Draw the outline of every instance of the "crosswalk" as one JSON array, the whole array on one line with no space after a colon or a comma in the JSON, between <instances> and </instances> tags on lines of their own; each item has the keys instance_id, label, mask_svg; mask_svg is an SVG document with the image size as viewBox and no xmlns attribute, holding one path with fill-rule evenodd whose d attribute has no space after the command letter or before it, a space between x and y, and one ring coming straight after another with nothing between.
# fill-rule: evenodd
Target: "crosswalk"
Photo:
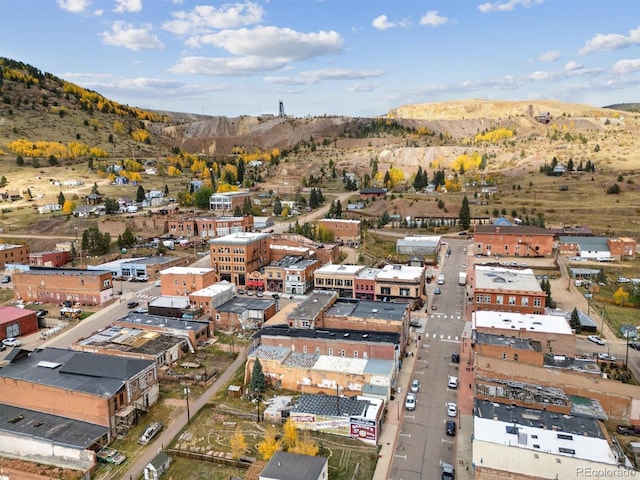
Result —
<instances>
[{"instance_id":1,"label":"crosswalk","mask_svg":"<svg viewBox=\"0 0 640 480\"><path fill-rule=\"evenodd\" d=\"M439 341L458 343L461 341L459 336L448 335L433 333L424 333L420 335L422 335L422 339L425 340L431 339L432 340L441 340Z\"/></svg>"},{"instance_id":2,"label":"crosswalk","mask_svg":"<svg viewBox=\"0 0 640 480\"><path fill-rule=\"evenodd\" d=\"M429 316L435 320L442 319L454 319L459 320L463 318L462 316L463 315L458 313L454 314L437 313L433 313Z\"/></svg>"}]
</instances>

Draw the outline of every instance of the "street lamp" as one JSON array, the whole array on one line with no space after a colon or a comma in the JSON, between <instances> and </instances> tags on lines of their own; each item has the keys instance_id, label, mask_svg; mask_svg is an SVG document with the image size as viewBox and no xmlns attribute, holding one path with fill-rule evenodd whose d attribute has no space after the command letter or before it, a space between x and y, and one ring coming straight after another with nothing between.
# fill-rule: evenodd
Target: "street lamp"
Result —
<instances>
[{"instance_id":1,"label":"street lamp","mask_svg":"<svg viewBox=\"0 0 640 480\"><path fill-rule=\"evenodd\" d=\"M188 387L185 387L184 389L184 393L186 396L186 406L187 412L188 424L190 424L190 412L189 399L189 395L190 391Z\"/></svg>"}]
</instances>

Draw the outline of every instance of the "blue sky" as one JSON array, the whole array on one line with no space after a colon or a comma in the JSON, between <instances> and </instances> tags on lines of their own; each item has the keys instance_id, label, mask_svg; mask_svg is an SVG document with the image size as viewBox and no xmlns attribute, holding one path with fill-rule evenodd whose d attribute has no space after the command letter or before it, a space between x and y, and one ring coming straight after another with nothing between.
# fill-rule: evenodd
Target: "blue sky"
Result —
<instances>
[{"instance_id":1,"label":"blue sky","mask_svg":"<svg viewBox=\"0 0 640 480\"><path fill-rule=\"evenodd\" d=\"M263 0L231 2L179 0L0 0L0 55L28 63L125 104L145 108L231 116L276 113L281 99L289 116L324 115L375 116L405 104L476 98L508 100L550 99L601 106L615 103L640 101L640 2L636 0Z\"/></svg>"}]
</instances>

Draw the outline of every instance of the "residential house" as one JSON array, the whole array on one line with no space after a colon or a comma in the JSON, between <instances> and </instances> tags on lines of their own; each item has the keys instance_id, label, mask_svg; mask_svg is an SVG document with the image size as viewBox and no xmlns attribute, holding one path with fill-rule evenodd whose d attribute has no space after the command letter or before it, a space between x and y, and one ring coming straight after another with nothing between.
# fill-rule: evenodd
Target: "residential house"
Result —
<instances>
[{"instance_id":1,"label":"residential house","mask_svg":"<svg viewBox=\"0 0 640 480\"><path fill-rule=\"evenodd\" d=\"M210 209L217 211L234 211L236 207L242 207L246 199L250 199L250 191L238 191L234 192L216 193L212 194L209 201Z\"/></svg>"},{"instance_id":2,"label":"residential house","mask_svg":"<svg viewBox=\"0 0 640 480\"><path fill-rule=\"evenodd\" d=\"M153 458L144 468L144 480L159 480L162 475L169 470L170 465L171 461L170 457L163 451L165 450L160 450Z\"/></svg>"},{"instance_id":3,"label":"residential house","mask_svg":"<svg viewBox=\"0 0 640 480\"><path fill-rule=\"evenodd\" d=\"M387 188L364 188L360 190L360 199L376 198L380 198L384 197L387 193Z\"/></svg>"}]
</instances>

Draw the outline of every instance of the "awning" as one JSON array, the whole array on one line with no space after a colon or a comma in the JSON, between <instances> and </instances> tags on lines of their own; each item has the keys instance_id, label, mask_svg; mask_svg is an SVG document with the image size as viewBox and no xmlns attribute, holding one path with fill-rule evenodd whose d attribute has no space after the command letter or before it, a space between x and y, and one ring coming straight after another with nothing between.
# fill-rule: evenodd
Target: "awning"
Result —
<instances>
[{"instance_id":1,"label":"awning","mask_svg":"<svg viewBox=\"0 0 640 480\"><path fill-rule=\"evenodd\" d=\"M264 286L264 281L259 279L251 279L246 281L246 286L249 287L260 287Z\"/></svg>"}]
</instances>

